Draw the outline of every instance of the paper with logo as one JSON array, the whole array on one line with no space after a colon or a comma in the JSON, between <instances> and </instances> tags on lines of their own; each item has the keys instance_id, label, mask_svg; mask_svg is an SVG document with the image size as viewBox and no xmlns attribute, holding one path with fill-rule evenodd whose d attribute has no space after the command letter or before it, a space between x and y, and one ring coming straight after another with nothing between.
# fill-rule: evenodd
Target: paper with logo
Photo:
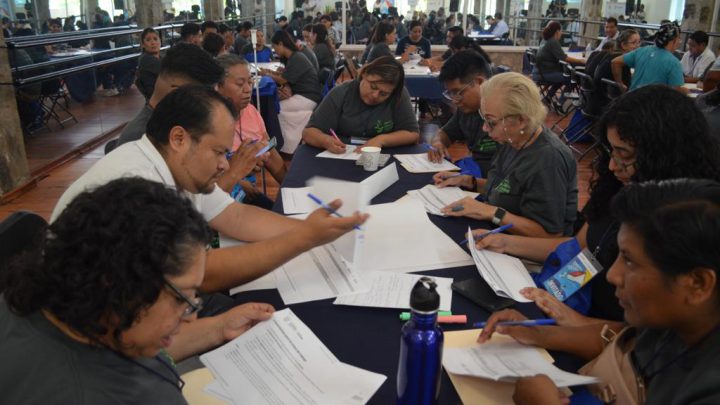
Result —
<instances>
[{"instance_id":1,"label":"paper with logo","mask_svg":"<svg viewBox=\"0 0 720 405\"><path fill-rule=\"evenodd\" d=\"M551 277L543 283L545 289L558 299L564 301L590 281L595 276L602 270L602 267L593 256L588 249L583 249L581 252L567 263Z\"/></svg>"},{"instance_id":2,"label":"paper with logo","mask_svg":"<svg viewBox=\"0 0 720 405\"><path fill-rule=\"evenodd\" d=\"M367 403L387 377L358 368L339 361L304 323L288 308L275 313L271 319L260 323L224 346L200 356L200 360L205 364L222 387L219 391L232 398L234 404L308 405L313 404L363 404Z\"/></svg>"}]
</instances>

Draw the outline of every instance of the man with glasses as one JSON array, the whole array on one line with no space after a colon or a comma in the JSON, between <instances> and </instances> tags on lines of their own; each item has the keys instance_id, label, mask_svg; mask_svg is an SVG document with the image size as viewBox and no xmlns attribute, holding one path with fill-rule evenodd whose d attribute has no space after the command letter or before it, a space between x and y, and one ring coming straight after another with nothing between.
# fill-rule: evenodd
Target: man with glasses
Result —
<instances>
[{"instance_id":1,"label":"man with glasses","mask_svg":"<svg viewBox=\"0 0 720 405\"><path fill-rule=\"evenodd\" d=\"M441 70L439 77L446 89L442 95L458 109L454 114L432 139L430 143L432 148L428 153L429 159L434 162L439 162L445 157L450 157L447 149L452 142L465 142L472 154L473 160L478 164L485 175L489 170L491 161L497 148L497 144L483 130L483 120L479 114L480 102L479 88L482 83L491 76L491 71L488 63L478 52L467 50L458 53L447 60Z\"/></svg>"}]
</instances>

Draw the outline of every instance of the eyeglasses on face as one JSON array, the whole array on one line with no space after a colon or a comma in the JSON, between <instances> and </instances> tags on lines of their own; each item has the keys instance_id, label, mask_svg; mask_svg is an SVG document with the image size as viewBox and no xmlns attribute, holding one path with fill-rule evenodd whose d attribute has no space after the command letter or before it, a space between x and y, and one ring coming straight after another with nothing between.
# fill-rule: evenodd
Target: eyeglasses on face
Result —
<instances>
[{"instance_id":1,"label":"eyeglasses on face","mask_svg":"<svg viewBox=\"0 0 720 405\"><path fill-rule=\"evenodd\" d=\"M475 82L474 80L467 83L463 86L463 87L456 91L448 90L444 90L442 93L443 96L450 101L454 101L456 102L461 100L465 91L472 86Z\"/></svg>"},{"instance_id":2,"label":"eyeglasses on face","mask_svg":"<svg viewBox=\"0 0 720 405\"><path fill-rule=\"evenodd\" d=\"M189 306L185 308L182 314L183 317L187 317L191 316L199 311L203 308L203 303L202 298L198 297L192 299L180 291L180 289L170 282L165 279L165 284L174 294L178 300L183 301Z\"/></svg>"},{"instance_id":3,"label":"eyeglasses on face","mask_svg":"<svg viewBox=\"0 0 720 405\"><path fill-rule=\"evenodd\" d=\"M478 111L479 114L481 118L491 131L495 129L499 122L503 122L503 125L506 118L516 115L517 114L510 114L503 116L500 118L496 120L490 120L486 118L484 114L480 111Z\"/></svg>"},{"instance_id":4,"label":"eyeglasses on face","mask_svg":"<svg viewBox=\"0 0 720 405\"><path fill-rule=\"evenodd\" d=\"M635 156L623 156L623 153L601 142L602 147L605 151L611 158L617 166L625 170L630 167L634 166L637 160Z\"/></svg>"}]
</instances>

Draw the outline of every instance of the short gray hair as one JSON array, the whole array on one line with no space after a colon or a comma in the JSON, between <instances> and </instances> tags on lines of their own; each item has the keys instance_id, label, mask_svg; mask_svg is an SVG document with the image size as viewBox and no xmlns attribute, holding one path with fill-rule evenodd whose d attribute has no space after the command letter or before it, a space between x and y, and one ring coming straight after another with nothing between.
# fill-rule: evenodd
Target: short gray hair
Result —
<instances>
[{"instance_id":1,"label":"short gray hair","mask_svg":"<svg viewBox=\"0 0 720 405\"><path fill-rule=\"evenodd\" d=\"M246 59L237 55L228 53L215 58L215 59L218 64L223 68L224 72L221 78L219 83L222 84L227 76L228 70L233 67L239 65L249 65Z\"/></svg>"}]
</instances>

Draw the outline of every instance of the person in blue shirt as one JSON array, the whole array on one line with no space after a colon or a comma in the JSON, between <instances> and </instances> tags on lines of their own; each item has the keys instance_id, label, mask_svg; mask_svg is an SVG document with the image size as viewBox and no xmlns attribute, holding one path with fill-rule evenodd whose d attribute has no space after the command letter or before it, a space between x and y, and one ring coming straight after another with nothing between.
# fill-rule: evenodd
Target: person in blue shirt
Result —
<instances>
[{"instance_id":1,"label":"person in blue shirt","mask_svg":"<svg viewBox=\"0 0 720 405\"><path fill-rule=\"evenodd\" d=\"M416 53L423 59L427 59L431 57L431 46L430 41L422 36L422 23L416 19L410 22L409 30L409 34L399 41L395 51L396 55L401 56L403 63L409 59L409 54Z\"/></svg>"},{"instance_id":2,"label":"person in blue shirt","mask_svg":"<svg viewBox=\"0 0 720 405\"><path fill-rule=\"evenodd\" d=\"M627 87L622 81L622 74L623 66L628 66L635 69L629 90L633 90L640 87L651 84L663 84L673 87L682 92L688 92L683 86L684 80L681 62L673 54L680 44L680 29L677 25L671 23L660 26L655 38L655 46L642 47L631 52L615 58L612 62L613 79L626 91Z\"/></svg>"},{"instance_id":3,"label":"person in blue shirt","mask_svg":"<svg viewBox=\"0 0 720 405\"><path fill-rule=\"evenodd\" d=\"M273 58L272 51L269 47L265 46L265 40L264 35L262 31L258 29L257 31L256 46L257 58L257 62L264 63L271 62ZM253 63L255 62L255 57L252 45L252 43L248 43L250 44L245 45L241 51L240 55L244 57L248 62Z\"/></svg>"}]
</instances>

